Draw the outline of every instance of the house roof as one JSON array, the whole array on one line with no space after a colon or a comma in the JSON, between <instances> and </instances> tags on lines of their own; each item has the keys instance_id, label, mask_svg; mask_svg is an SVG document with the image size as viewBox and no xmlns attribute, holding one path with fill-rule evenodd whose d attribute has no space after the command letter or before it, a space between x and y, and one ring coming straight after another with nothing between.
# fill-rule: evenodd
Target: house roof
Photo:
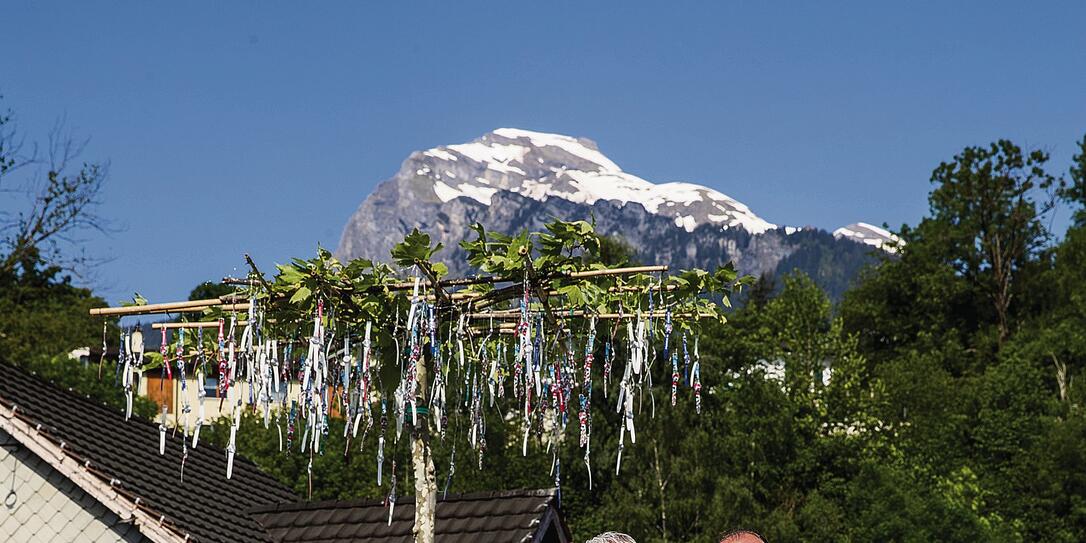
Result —
<instances>
[{"instance_id":1,"label":"house roof","mask_svg":"<svg viewBox=\"0 0 1086 543\"><path fill-rule=\"evenodd\" d=\"M446 543L511 542L532 541L569 541L570 535L558 511L554 490L519 490L452 495L437 502L435 527L437 540ZM358 501L331 501L274 505L251 510L250 514L262 524L277 543L340 543L353 542L386 543L411 542L414 516L414 497L401 497L395 506L391 526L388 517L388 507L380 500Z\"/></svg>"},{"instance_id":2,"label":"house roof","mask_svg":"<svg viewBox=\"0 0 1086 543\"><path fill-rule=\"evenodd\" d=\"M143 533L154 539L163 539L172 534L176 540L201 541L269 541L269 536L254 519L242 513L245 509L298 499L291 491L240 455L235 457L232 479L226 480L226 455L223 450L203 443L196 449L189 448L183 484L180 479L183 436L167 432L166 455L159 456L159 428L157 424L135 417L125 422L123 413L54 386L9 364L0 363L0 402L8 413L0 412L6 430L38 454L52 453L53 458L44 458L66 473L81 487L90 487L96 497L111 503L116 512L132 515ZM152 526L148 519L157 520L157 526Z\"/></svg>"}]
</instances>

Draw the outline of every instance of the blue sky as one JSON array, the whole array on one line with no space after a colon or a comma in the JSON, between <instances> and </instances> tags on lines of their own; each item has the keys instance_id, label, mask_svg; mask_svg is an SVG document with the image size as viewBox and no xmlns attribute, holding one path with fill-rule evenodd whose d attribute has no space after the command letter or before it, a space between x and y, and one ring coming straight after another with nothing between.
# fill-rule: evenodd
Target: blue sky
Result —
<instances>
[{"instance_id":1,"label":"blue sky","mask_svg":"<svg viewBox=\"0 0 1086 543\"><path fill-rule=\"evenodd\" d=\"M1080 2L1011 3L802 3L768 6L763 3L457 2L313 3L5 2L0 33L0 91L26 134L42 138L59 115L78 133L92 138L84 158L111 161L112 169L102 212L128 228L116 235L87 242L87 251L114 259L99 270L93 286L113 302L139 291L153 301L183 298L195 283L244 270L243 252L251 252L263 266L314 253L317 242L334 249L346 219L378 182L392 175L411 150L470 140L494 128L508 126L588 137L625 170L654 181L684 180L709 185L749 205L754 212L774 223L834 228L852 222L914 223L925 214L930 171L964 146L1005 138L1053 153L1055 167L1064 172L1076 140L1086 132L1086 5Z\"/></svg>"}]
</instances>

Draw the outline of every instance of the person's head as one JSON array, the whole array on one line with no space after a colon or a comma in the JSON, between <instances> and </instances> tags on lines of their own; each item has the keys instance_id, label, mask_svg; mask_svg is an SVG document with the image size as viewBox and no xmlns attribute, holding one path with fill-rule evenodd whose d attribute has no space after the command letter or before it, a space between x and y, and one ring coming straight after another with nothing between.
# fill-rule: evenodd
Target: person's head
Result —
<instances>
[{"instance_id":1,"label":"person's head","mask_svg":"<svg viewBox=\"0 0 1086 543\"><path fill-rule=\"evenodd\" d=\"M636 543L632 537L624 533L612 532L604 532L586 541L586 543Z\"/></svg>"},{"instance_id":2,"label":"person's head","mask_svg":"<svg viewBox=\"0 0 1086 543\"><path fill-rule=\"evenodd\" d=\"M765 539L756 533L748 530L736 530L722 535L719 543L766 543Z\"/></svg>"}]
</instances>

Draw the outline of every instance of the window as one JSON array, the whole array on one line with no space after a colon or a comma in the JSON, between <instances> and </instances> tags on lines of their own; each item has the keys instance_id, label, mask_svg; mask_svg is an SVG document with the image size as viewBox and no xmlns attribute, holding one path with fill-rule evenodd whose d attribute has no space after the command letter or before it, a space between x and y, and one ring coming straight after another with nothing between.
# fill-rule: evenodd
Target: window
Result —
<instances>
[{"instance_id":1,"label":"window","mask_svg":"<svg viewBox=\"0 0 1086 543\"><path fill-rule=\"evenodd\" d=\"M203 389L204 387L204 393L206 397L218 397L218 392L219 382L217 377L212 376L208 376L204 378Z\"/></svg>"}]
</instances>

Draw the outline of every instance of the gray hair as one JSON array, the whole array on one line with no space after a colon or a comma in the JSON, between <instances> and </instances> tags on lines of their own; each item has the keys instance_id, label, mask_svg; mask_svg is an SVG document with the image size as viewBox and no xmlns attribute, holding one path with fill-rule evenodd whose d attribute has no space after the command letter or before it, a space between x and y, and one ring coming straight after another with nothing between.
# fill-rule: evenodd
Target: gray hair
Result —
<instances>
[{"instance_id":1,"label":"gray hair","mask_svg":"<svg viewBox=\"0 0 1086 543\"><path fill-rule=\"evenodd\" d=\"M630 536L626 534L617 532L610 532L610 531L598 535L585 542L588 543L636 543L636 541Z\"/></svg>"}]
</instances>

